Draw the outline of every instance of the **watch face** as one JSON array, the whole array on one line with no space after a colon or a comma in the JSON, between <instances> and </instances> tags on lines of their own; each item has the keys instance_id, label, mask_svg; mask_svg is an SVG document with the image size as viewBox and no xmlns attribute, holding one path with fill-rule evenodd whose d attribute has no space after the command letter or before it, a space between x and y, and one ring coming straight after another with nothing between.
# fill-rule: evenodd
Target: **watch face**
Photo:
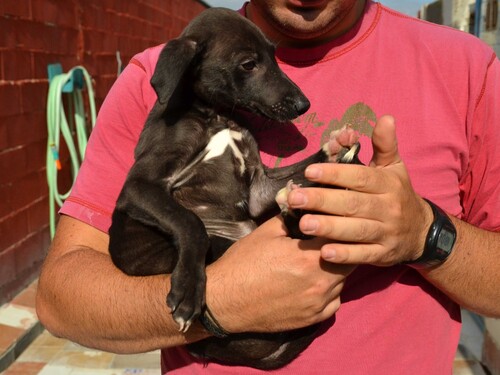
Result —
<instances>
[{"instance_id":1,"label":"watch face","mask_svg":"<svg viewBox=\"0 0 500 375\"><path fill-rule=\"evenodd\" d=\"M451 251L455 241L455 234L443 228L438 235L437 247L442 253L443 251L445 256L448 255Z\"/></svg>"}]
</instances>

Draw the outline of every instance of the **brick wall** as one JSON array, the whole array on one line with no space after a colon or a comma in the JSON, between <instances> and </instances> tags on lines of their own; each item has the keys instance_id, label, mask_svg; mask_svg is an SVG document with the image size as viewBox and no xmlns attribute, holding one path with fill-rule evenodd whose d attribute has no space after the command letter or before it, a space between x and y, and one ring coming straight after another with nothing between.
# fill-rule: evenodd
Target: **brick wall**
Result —
<instances>
[{"instance_id":1,"label":"brick wall","mask_svg":"<svg viewBox=\"0 0 500 375\"><path fill-rule=\"evenodd\" d=\"M0 304L8 300L36 277L50 241L48 226L48 191L45 174L45 160L47 133L45 116L48 87L47 65L59 61L65 71L76 65L83 65L94 79L97 105L99 106L117 76L116 51L119 51L124 65L136 53L150 46L158 44L178 34L191 18L207 7L201 1L191 0L0 0ZM63 183L70 180L63 175Z\"/></svg>"}]
</instances>

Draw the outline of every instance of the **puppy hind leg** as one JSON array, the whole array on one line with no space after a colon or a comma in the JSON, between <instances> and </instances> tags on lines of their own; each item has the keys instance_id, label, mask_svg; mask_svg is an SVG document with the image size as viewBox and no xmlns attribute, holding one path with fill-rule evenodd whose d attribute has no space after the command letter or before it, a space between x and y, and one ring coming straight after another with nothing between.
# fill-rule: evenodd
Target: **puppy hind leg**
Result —
<instances>
[{"instance_id":1,"label":"puppy hind leg","mask_svg":"<svg viewBox=\"0 0 500 375\"><path fill-rule=\"evenodd\" d=\"M162 232L154 227L146 225L128 216L126 212L114 210L112 224L109 230L110 237L109 248L109 252L114 264L125 273L132 276L141 276L171 273L177 261L177 250L170 234Z\"/></svg>"},{"instance_id":2,"label":"puppy hind leg","mask_svg":"<svg viewBox=\"0 0 500 375\"><path fill-rule=\"evenodd\" d=\"M176 261L171 270L171 287L166 302L171 311L173 318L179 325L181 331L185 332L196 318L200 315L205 303L205 288L206 284L205 267L206 254L210 246L207 232L201 219L191 211L178 203L165 190L161 185L148 183L139 178L127 182L117 204L118 209L126 211L128 216L146 226L153 228L157 231L166 235L165 240L171 243L161 248L177 253L170 257ZM143 249L140 243L137 249L138 257ZM141 197L139 204L134 203L136 197Z\"/></svg>"}]
</instances>

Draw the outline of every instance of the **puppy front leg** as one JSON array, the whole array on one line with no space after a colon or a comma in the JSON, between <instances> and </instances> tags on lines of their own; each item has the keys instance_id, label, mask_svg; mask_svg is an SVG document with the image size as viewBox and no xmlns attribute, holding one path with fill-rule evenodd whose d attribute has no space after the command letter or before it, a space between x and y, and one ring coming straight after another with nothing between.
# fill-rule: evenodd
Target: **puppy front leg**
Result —
<instances>
[{"instance_id":1,"label":"puppy front leg","mask_svg":"<svg viewBox=\"0 0 500 375\"><path fill-rule=\"evenodd\" d=\"M305 178L304 172L307 167L312 164L329 162L340 163L361 164L358 158L359 149L358 136L356 132L347 125L341 129L331 133L329 142L323 145L319 151L305 159L289 166L278 168L267 168L263 166L259 158L258 168L256 168L250 189L250 200L249 205L250 213L253 218L258 218L276 207L275 199L280 191L280 205L285 198L286 200L287 192L294 186L311 186L315 185Z\"/></svg>"},{"instance_id":2,"label":"puppy front leg","mask_svg":"<svg viewBox=\"0 0 500 375\"><path fill-rule=\"evenodd\" d=\"M328 162L348 164L362 164L359 160L358 155L360 148L358 140L359 136L348 125L340 129L331 133L329 141L323 146L323 150L328 156ZM301 218L305 213L303 210L291 210L288 206L288 195L292 190L297 188L303 184L298 184L293 180L289 180L284 188L281 189L276 195L276 201L280 207L281 213L289 233L290 237L304 239L311 238L311 236L304 235L299 228L299 222ZM305 186L315 186L308 180Z\"/></svg>"},{"instance_id":3,"label":"puppy front leg","mask_svg":"<svg viewBox=\"0 0 500 375\"><path fill-rule=\"evenodd\" d=\"M205 261L206 255L210 248L210 241L202 222L195 214L188 210L184 210L186 214L181 214L182 211L177 211L177 215L180 216L177 223L179 228L176 240L179 245L179 256L178 261L171 275L171 286L169 294L167 296L167 304L171 309L174 320L179 324L179 330L183 332L187 331L194 320L198 318L205 305L205 294L206 284Z\"/></svg>"}]
</instances>

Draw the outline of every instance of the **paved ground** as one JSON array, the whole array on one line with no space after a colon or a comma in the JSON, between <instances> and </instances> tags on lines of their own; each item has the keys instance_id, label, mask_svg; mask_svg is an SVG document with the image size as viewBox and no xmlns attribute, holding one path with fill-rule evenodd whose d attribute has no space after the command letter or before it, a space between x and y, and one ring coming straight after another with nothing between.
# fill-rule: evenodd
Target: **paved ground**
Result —
<instances>
[{"instance_id":1,"label":"paved ground","mask_svg":"<svg viewBox=\"0 0 500 375\"><path fill-rule=\"evenodd\" d=\"M0 375L156 375L160 375L159 352L154 352L137 355L119 355L88 349L66 340L56 338L42 328L36 317L34 306L36 283L34 283L12 301L0 307ZM483 325L480 318L466 311L462 311L463 325L460 344L455 360L453 375L487 375L480 364L483 339Z\"/></svg>"}]
</instances>

